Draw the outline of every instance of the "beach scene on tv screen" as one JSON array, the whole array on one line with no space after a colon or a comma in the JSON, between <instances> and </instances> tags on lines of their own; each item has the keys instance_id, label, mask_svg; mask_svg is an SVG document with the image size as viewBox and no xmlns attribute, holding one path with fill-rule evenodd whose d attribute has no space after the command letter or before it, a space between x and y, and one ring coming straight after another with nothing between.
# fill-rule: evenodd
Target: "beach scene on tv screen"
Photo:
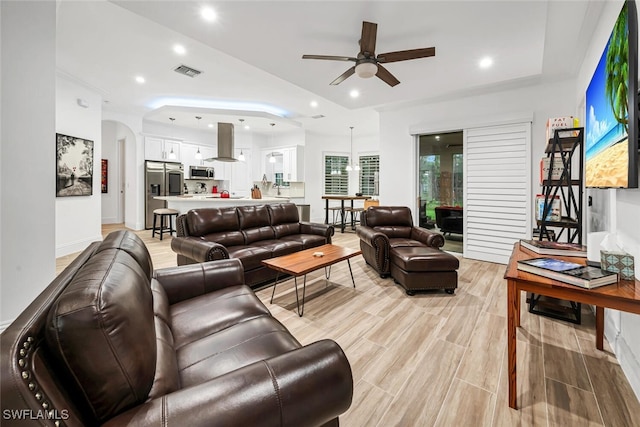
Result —
<instances>
[{"instance_id":1,"label":"beach scene on tv screen","mask_svg":"<svg viewBox=\"0 0 640 427\"><path fill-rule=\"evenodd\" d=\"M604 51L599 61L586 94L586 142L585 146L586 170L586 187L628 187L628 100L628 50L625 6L620 14Z\"/></svg>"}]
</instances>

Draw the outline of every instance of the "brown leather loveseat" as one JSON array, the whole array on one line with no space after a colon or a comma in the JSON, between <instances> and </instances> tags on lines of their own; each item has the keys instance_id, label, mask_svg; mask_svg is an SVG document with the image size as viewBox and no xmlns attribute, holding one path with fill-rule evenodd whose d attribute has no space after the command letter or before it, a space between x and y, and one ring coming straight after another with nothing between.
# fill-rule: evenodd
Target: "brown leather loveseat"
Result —
<instances>
[{"instance_id":1,"label":"brown leather loveseat","mask_svg":"<svg viewBox=\"0 0 640 427\"><path fill-rule=\"evenodd\" d=\"M426 229L414 226L411 211L408 207L396 206L373 206L361 213L361 226L357 227L356 233L360 239L360 247L365 261L375 269L381 277L392 276L394 280L404 288L407 294L412 295L417 291L443 289L452 294L457 286L457 270L460 262L456 257L439 249L445 244L443 235Z\"/></svg>"},{"instance_id":2,"label":"brown leather loveseat","mask_svg":"<svg viewBox=\"0 0 640 427\"><path fill-rule=\"evenodd\" d=\"M333 226L318 223L300 222L297 207L291 203L250 206L193 209L177 218L177 237L173 238L171 247L177 254L177 265L182 265L220 259L239 259L243 264L245 284L253 286L276 279L276 271L263 266L261 261L330 243L334 232Z\"/></svg>"},{"instance_id":3,"label":"brown leather loveseat","mask_svg":"<svg viewBox=\"0 0 640 427\"><path fill-rule=\"evenodd\" d=\"M2 425L121 426L289 426L338 425L337 417L351 405L353 381L350 366L340 347L329 339L302 346L243 283L243 273L239 260L225 260L153 271L149 253L138 236L129 231L112 232L103 242L93 243L67 267L1 335Z\"/></svg>"}]
</instances>

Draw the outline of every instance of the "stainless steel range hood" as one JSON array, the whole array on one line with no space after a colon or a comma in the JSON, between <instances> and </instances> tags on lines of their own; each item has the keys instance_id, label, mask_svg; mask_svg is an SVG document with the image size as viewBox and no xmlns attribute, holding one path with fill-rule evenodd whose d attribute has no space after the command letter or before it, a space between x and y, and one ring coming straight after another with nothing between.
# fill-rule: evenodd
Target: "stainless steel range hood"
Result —
<instances>
[{"instance_id":1,"label":"stainless steel range hood","mask_svg":"<svg viewBox=\"0 0 640 427\"><path fill-rule=\"evenodd\" d=\"M234 125L231 123L217 123L218 133L218 138L217 145L218 153L217 157L209 158L203 160L208 161L237 162L238 160L233 157L234 153Z\"/></svg>"}]
</instances>

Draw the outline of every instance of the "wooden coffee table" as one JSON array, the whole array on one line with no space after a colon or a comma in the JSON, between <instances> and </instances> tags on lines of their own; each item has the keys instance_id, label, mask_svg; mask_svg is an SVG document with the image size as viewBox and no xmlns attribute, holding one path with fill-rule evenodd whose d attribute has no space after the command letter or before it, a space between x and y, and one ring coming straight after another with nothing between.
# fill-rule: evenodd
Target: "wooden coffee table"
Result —
<instances>
[{"instance_id":1,"label":"wooden coffee table","mask_svg":"<svg viewBox=\"0 0 640 427\"><path fill-rule=\"evenodd\" d=\"M337 246L330 244L325 245L301 251L291 254L262 261L262 264L274 270L293 276L294 280L296 294L297 312L301 318L304 312L304 308L306 285L306 275L309 273L319 269L325 267L325 277L329 280L331 267L335 263L346 260L348 264L353 286L355 289L355 284L349 258L362 254L360 250ZM298 295L297 277L304 276L303 282L302 305ZM271 302L272 303L278 281L278 274L273 287ZM322 253L324 256L313 256L317 253Z\"/></svg>"}]
</instances>

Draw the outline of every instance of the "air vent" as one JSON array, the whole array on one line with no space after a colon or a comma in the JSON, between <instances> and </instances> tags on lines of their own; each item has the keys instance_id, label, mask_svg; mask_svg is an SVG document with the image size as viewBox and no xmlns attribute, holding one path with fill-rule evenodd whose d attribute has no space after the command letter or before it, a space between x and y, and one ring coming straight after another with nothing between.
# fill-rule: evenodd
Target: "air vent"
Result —
<instances>
[{"instance_id":1,"label":"air vent","mask_svg":"<svg viewBox=\"0 0 640 427\"><path fill-rule=\"evenodd\" d=\"M311 118L316 119L324 118L325 116L321 114L319 114L317 115L311 116Z\"/></svg>"},{"instance_id":2,"label":"air vent","mask_svg":"<svg viewBox=\"0 0 640 427\"><path fill-rule=\"evenodd\" d=\"M176 72L193 78L194 77L198 76L202 72L190 67L189 67L185 65L181 65L174 69L175 73Z\"/></svg>"}]
</instances>

